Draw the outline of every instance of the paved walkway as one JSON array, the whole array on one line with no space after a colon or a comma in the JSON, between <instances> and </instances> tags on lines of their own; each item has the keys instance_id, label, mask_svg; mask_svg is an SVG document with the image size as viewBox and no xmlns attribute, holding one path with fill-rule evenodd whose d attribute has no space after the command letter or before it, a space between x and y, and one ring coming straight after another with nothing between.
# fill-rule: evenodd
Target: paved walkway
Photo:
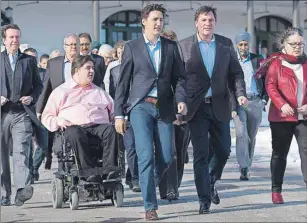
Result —
<instances>
[{"instance_id":1,"label":"paved walkway","mask_svg":"<svg viewBox=\"0 0 307 223\"><path fill-rule=\"evenodd\" d=\"M239 175L236 161L234 148L221 180L217 185L221 200L221 205L212 205L212 213L208 215L199 215L198 212L199 205L198 204L193 176L192 163L186 165L183 182L180 191L180 200L170 203L167 201L159 201L159 208L158 213L161 221L168 222L307 222L307 194L301 174L300 169L297 165L290 164L286 172L284 188L284 196L285 204L281 205L275 205L271 203L270 184L270 172L269 168L270 152L270 144L262 142L259 136L259 142L256 151L254 163L251 172L251 180L246 182L242 182L238 180ZM109 200L99 203L84 203L80 205L79 210L71 211L69 205L65 205L63 209L53 209L51 201L51 187L50 182L53 170L49 171L42 169L40 181L35 184L35 194L31 200L21 207L1 207L1 222L142 222L144 214L142 199L139 193L132 193L125 185L125 194L124 207L120 208L115 208ZM54 162L53 167L57 166Z\"/></svg>"}]
</instances>

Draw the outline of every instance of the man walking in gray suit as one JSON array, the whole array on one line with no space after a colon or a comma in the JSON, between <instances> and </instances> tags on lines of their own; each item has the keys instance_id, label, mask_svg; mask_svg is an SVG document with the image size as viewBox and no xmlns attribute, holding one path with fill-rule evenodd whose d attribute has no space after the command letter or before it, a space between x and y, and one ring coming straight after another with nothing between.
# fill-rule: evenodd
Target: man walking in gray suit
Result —
<instances>
[{"instance_id":1,"label":"man walking in gray suit","mask_svg":"<svg viewBox=\"0 0 307 223\"><path fill-rule=\"evenodd\" d=\"M10 153L9 144L12 141L12 151L14 171L14 182L16 190L15 205L20 207L26 201L32 198L33 194L33 187L26 184L29 175L30 167L30 160L32 137L32 122L37 125L41 125L36 117L34 106L42 90L43 86L39 76L36 58L25 54L21 53L19 49L20 43L20 28L16 25L6 25L2 30L2 37L5 47L5 51L1 53L1 117L1 138L2 142L1 147L1 181L2 191L1 206L7 206L11 204L10 195L11 197L11 184L9 154Z\"/></svg>"},{"instance_id":2,"label":"man walking in gray suit","mask_svg":"<svg viewBox=\"0 0 307 223\"><path fill-rule=\"evenodd\" d=\"M237 47L237 55L244 74L244 78L246 85L247 100L249 100L248 107L244 108L238 105L235 99L232 100L232 115L236 131L236 154L237 160L240 166L240 180L249 180L249 174L248 172L253 160L256 135L262 119L262 112L268 100L268 96L264 86L264 82L263 78L257 79L253 77L256 70L259 66L259 56L249 52L249 46L251 38L250 34L244 31L237 34L235 40Z\"/></svg>"}]
</instances>

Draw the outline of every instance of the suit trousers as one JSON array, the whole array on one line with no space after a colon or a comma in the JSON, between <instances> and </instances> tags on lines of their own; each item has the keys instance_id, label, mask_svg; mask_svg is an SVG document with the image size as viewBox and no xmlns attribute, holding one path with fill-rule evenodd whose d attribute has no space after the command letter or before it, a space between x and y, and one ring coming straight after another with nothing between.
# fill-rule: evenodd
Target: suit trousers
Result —
<instances>
[{"instance_id":1,"label":"suit trousers","mask_svg":"<svg viewBox=\"0 0 307 223\"><path fill-rule=\"evenodd\" d=\"M138 160L136 152L135 143L134 132L131 126L129 127L128 127L126 132L123 137L123 142L127 153L126 158L127 156L127 163L128 167L126 177L126 182L129 182L133 184L139 183L138 164Z\"/></svg>"},{"instance_id":2,"label":"suit trousers","mask_svg":"<svg viewBox=\"0 0 307 223\"><path fill-rule=\"evenodd\" d=\"M187 151L190 141L190 133L189 129L188 124L183 124L181 125L174 125L174 129L175 137L174 147L175 153L173 161L171 165L162 178L159 185L160 197L162 199L167 199L167 194L172 192L177 196L175 197L179 198L179 194L178 189L180 186L182 181L184 169L186 155Z\"/></svg>"},{"instance_id":3,"label":"suit trousers","mask_svg":"<svg viewBox=\"0 0 307 223\"><path fill-rule=\"evenodd\" d=\"M97 160L98 155L101 151L97 150L96 147L91 147L89 141L89 135L97 136L101 140L102 154L103 168L110 169L118 165L117 157L118 151L118 138L117 134L113 125L107 124L100 124L87 127L75 126L71 126L66 129L64 133L64 136L67 140L76 153L77 159L81 168L81 175L85 176L94 175L99 175L99 168L97 168Z\"/></svg>"},{"instance_id":4,"label":"suit trousers","mask_svg":"<svg viewBox=\"0 0 307 223\"><path fill-rule=\"evenodd\" d=\"M32 171L38 171L46 155L48 148L48 131L45 127L41 125L42 126L35 126L35 130L34 145L34 149L35 147L33 158ZM32 155L30 158L32 159Z\"/></svg>"},{"instance_id":5,"label":"suit trousers","mask_svg":"<svg viewBox=\"0 0 307 223\"><path fill-rule=\"evenodd\" d=\"M225 165L229 157L231 144L230 127L229 122L225 123L217 120L213 112L211 103L206 103L203 101L200 105L193 118L188 123L190 128L191 140L193 147L193 165L196 188L200 203L206 203L211 204L211 192L210 187L213 186L216 181L220 179ZM210 159L209 140L208 133L214 140L212 139L214 151ZM209 169L209 162L210 164L210 172Z\"/></svg>"},{"instance_id":6,"label":"suit trousers","mask_svg":"<svg viewBox=\"0 0 307 223\"><path fill-rule=\"evenodd\" d=\"M138 168L140 185L144 202L144 207L146 211L157 210L158 208L156 192L156 185L158 185L161 178L172 162L173 156L173 124L163 122L159 117L159 110L153 104L146 102L140 102L131 110L130 117L131 124L134 131L135 137L136 151L138 159ZM154 151L154 132L157 132L159 140L156 144L156 147ZM155 153L158 154L156 161L155 159Z\"/></svg>"},{"instance_id":7,"label":"suit trousers","mask_svg":"<svg viewBox=\"0 0 307 223\"><path fill-rule=\"evenodd\" d=\"M262 115L264 104L259 97L253 100L249 100L248 108L243 108L240 106L237 110L237 115L233 119L235 127L236 135L236 157L240 167L240 169L245 168L249 168L252 164L254 154L254 150L256 141L256 136L257 132L262 120Z\"/></svg>"},{"instance_id":8,"label":"suit trousers","mask_svg":"<svg viewBox=\"0 0 307 223\"><path fill-rule=\"evenodd\" d=\"M31 151L32 135L33 131L32 126L32 122L28 114L25 111L21 110L20 111L8 112L2 112L1 117L2 132L1 139L2 137L1 152L1 162L2 166L1 171L1 176L2 196L11 196L11 189L10 156L10 152L9 145L11 140L12 144L13 168L14 183L16 191L25 187L27 183L30 170L30 159Z\"/></svg>"}]
</instances>

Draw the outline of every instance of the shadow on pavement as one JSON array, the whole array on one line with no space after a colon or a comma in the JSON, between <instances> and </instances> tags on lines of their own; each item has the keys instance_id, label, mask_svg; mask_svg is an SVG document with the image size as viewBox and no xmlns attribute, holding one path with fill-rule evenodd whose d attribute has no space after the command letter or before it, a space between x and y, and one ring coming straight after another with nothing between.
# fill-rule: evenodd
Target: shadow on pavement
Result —
<instances>
[{"instance_id":1,"label":"shadow on pavement","mask_svg":"<svg viewBox=\"0 0 307 223\"><path fill-rule=\"evenodd\" d=\"M213 209L212 208L211 213L222 213L235 212L253 210L260 210L264 209L277 208L281 206L281 205L276 205L272 203L259 203L257 204L248 204L244 205L232 206L226 207L222 209ZM175 215L171 217L179 216L177 215L179 214L183 217L199 215L198 212L198 210L186 210L188 211L180 212L175 212L167 214L164 215ZM283 204L282 205L283 207L287 206L304 205L306 204L306 201L293 201L291 202L287 202ZM184 214L186 213L192 213L190 214Z\"/></svg>"}]
</instances>

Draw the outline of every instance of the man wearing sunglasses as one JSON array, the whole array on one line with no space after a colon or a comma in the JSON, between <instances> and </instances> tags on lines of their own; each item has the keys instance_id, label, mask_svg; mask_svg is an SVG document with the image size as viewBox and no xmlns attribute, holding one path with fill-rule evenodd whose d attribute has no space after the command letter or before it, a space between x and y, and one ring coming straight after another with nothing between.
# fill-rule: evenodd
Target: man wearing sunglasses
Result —
<instances>
[{"instance_id":1,"label":"man wearing sunglasses","mask_svg":"<svg viewBox=\"0 0 307 223\"><path fill-rule=\"evenodd\" d=\"M246 90L247 98L249 102L246 108L239 106L234 98L232 98L232 116L234 121L236 133L236 155L240 168L240 180L249 180L249 169L252 163L257 132L262 120L262 112L268 100L268 96L265 89L263 79L255 79L254 74L259 66L260 57L254 54L249 52L250 43L251 37L249 33L244 31L237 34L235 40L237 47L237 55L244 74L244 78L246 85Z\"/></svg>"}]
</instances>

